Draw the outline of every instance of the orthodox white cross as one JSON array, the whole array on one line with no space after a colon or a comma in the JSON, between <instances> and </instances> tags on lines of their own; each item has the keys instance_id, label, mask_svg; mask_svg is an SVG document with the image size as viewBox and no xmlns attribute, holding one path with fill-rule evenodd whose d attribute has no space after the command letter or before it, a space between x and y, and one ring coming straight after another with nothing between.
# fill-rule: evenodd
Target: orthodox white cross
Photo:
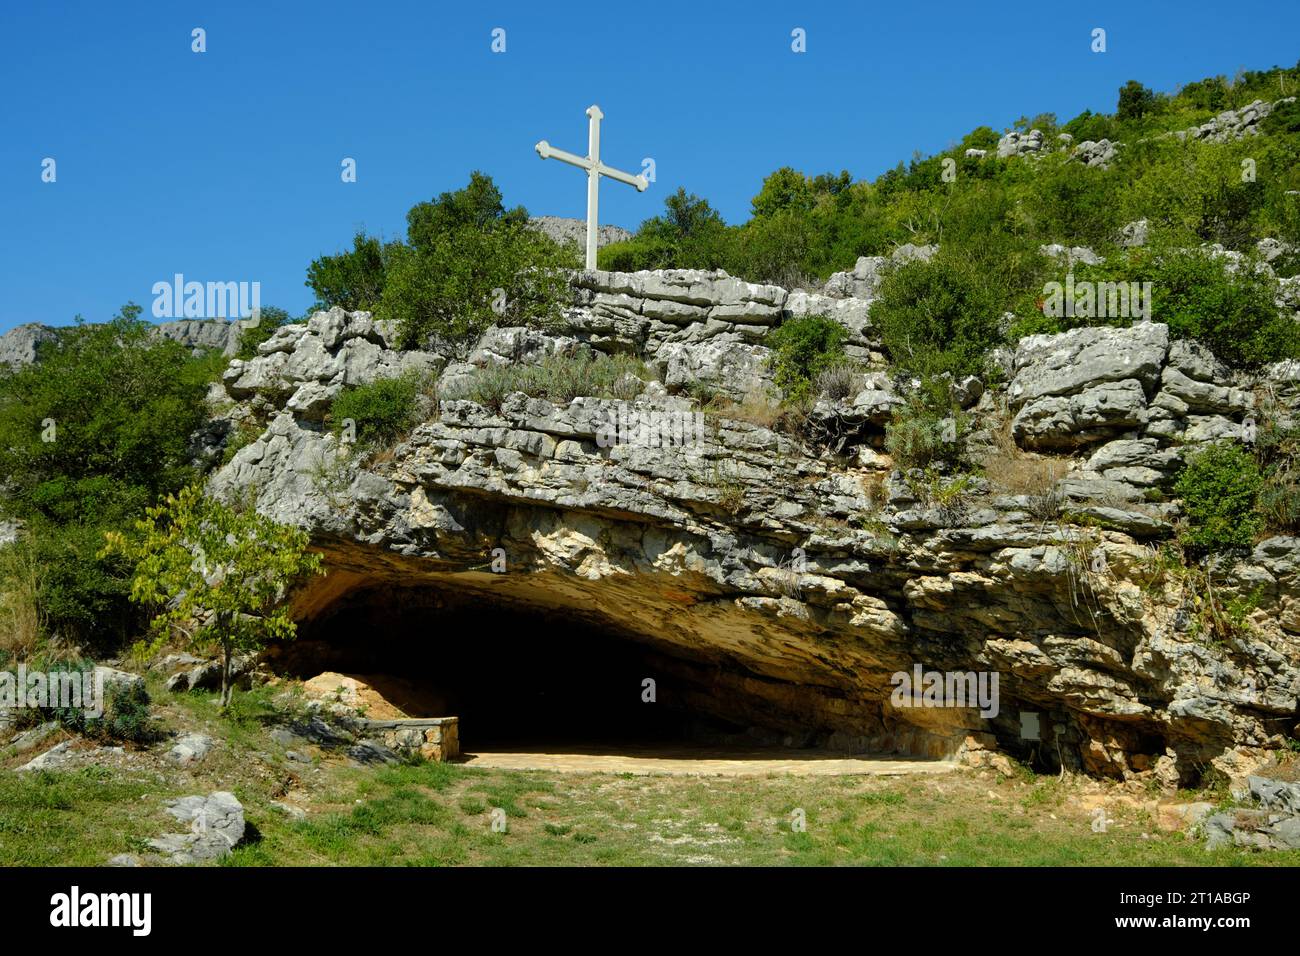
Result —
<instances>
[{"instance_id":1,"label":"orthodox white cross","mask_svg":"<svg viewBox=\"0 0 1300 956\"><path fill-rule=\"evenodd\" d=\"M541 159L554 158L586 170L588 178L587 230L586 245L586 270L596 269L596 259L598 224L598 201L599 179L603 176L634 186L641 193L649 187L645 175L633 175L610 167L600 162L600 124L603 114L597 105L593 105L585 111L589 119L589 151L587 157L582 157L553 147L544 139L534 146Z\"/></svg>"}]
</instances>

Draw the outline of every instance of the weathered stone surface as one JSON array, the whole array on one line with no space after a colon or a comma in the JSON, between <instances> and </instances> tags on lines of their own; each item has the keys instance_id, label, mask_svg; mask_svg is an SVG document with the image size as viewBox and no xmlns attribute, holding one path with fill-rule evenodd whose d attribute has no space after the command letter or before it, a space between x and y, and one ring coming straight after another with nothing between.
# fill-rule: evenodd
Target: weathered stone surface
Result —
<instances>
[{"instance_id":1,"label":"weathered stone surface","mask_svg":"<svg viewBox=\"0 0 1300 956\"><path fill-rule=\"evenodd\" d=\"M67 759L72 745L72 741L63 741L29 761L25 764L17 768L17 772L26 772L56 769L63 765Z\"/></svg>"},{"instance_id":2,"label":"weathered stone surface","mask_svg":"<svg viewBox=\"0 0 1300 956\"><path fill-rule=\"evenodd\" d=\"M581 219L550 216L537 216L528 218L527 226L540 232L559 242L585 247L587 233L585 220ZM597 226L597 247L600 248L611 243L625 241L632 238L633 233L621 227L606 224Z\"/></svg>"},{"instance_id":3,"label":"weathered stone surface","mask_svg":"<svg viewBox=\"0 0 1300 956\"><path fill-rule=\"evenodd\" d=\"M1075 146L1072 153L1072 157L1089 167L1106 169L1116 157L1118 148L1121 144L1103 139L1099 141L1084 140Z\"/></svg>"},{"instance_id":4,"label":"weathered stone surface","mask_svg":"<svg viewBox=\"0 0 1300 956\"><path fill-rule=\"evenodd\" d=\"M1169 345L1168 329L1164 324L1141 322L1126 328L1092 327L1075 329L1058 335L1035 335L1022 339L1017 347L1014 362L1016 373L1008 392L1010 400L1019 405L1040 397L1070 395L1102 383L1135 380L1146 390L1153 389L1163 368Z\"/></svg>"},{"instance_id":5,"label":"weathered stone surface","mask_svg":"<svg viewBox=\"0 0 1300 956\"><path fill-rule=\"evenodd\" d=\"M1287 97L1272 103L1262 100L1257 100L1238 110L1226 110L1200 126L1177 132L1172 135L1180 139L1190 138L1207 140L1213 142L1227 142L1258 134L1260 121L1270 114L1275 107L1295 101L1295 97Z\"/></svg>"},{"instance_id":6,"label":"weathered stone surface","mask_svg":"<svg viewBox=\"0 0 1300 956\"><path fill-rule=\"evenodd\" d=\"M1013 418L1012 430L1017 442L1028 448L1071 448L1091 443L1143 424L1146 407L1146 397L1141 383L1134 378L1116 382L1105 381L1070 396L1051 395L1028 401Z\"/></svg>"},{"instance_id":7,"label":"weathered stone surface","mask_svg":"<svg viewBox=\"0 0 1300 956\"><path fill-rule=\"evenodd\" d=\"M0 336L0 366L7 366L12 368L26 366L36 361L38 348L44 343L58 341L58 333L53 328L33 323L17 326Z\"/></svg>"},{"instance_id":8,"label":"weathered stone surface","mask_svg":"<svg viewBox=\"0 0 1300 956\"><path fill-rule=\"evenodd\" d=\"M168 801L166 807L168 814L183 824L189 824L189 831L183 834L169 833L147 841L147 845L173 864L190 864L211 861L226 855L244 838L246 827L243 806L231 792L218 791L205 796L187 796Z\"/></svg>"},{"instance_id":9,"label":"weathered stone surface","mask_svg":"<svg viewBox=\"0 0 1300 956\"><path fill-rule=\"evenodd\" d=\"M654 365L660 370L664 384L670 389L681 390L695 383L707 386L738 401L752 394L763 394L776 389L769 362L771 352L767 347L747 344L730 336L714 338L698 346L687 343L665 343L655 354Z\"/></svg>"},{"instance_id":10,"label":"weathered stone surface","mask_svg":"<svg viewBox=\"0 0 1300 956\"><path fill-rule=\"evenodd\" d=\"M997 146L996 155L1000 158L1016 157L1039 152L1044 148L1044 136L1041 130L1033 129L1026 132L1013 131L1006 134L999 139Z\"/></svg>"},{"instance_id":11,"label":"weathered stone surface","mask_svg":"<svg viewBox=\"0 0 1300 956\"><path fill-rule=\"evenodd\" d=\"M853 298L868 300L874 299L885 271L890 267L905 264L912 261L928 261L937 253L938 247L934 245L916 245L908 243L899 247L888 256L865 256L858 259L853 270L834 273L827 281L822 290L823 295L832 298Z\"/></svg>"},{"instance_id":12,"label":"weathered stone surface","mask_svg":"<svg viewBox=\"0 0 1300 956\"><path fill-rule=\"evenodd\" d=\"M180 764L188 764L200 761L210 753L214 746L214 740L208 735L196 733L188 733L179 736L167 754L168 758Z\"/></svg>"}]
</instances>

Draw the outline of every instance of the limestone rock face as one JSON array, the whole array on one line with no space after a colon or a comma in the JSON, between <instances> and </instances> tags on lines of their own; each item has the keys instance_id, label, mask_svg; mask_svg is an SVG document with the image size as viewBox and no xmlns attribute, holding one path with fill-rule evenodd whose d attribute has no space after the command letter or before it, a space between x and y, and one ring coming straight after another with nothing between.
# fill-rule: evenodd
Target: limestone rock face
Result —
<instances>
[{"instance_id":1,"label":"limestone rock face","mask_svg":"<svg viewBox=\"0 0 1300 956\"><path fill-rule=\"evenodd\" d=\"M218 859L228 854L245 837L246 825L243 806L231 792L218 791L205 796L188 796L167 801L166 812L179 822L189 826L188 833L169 833L145 842L171 864L193 864Z\"/></svg>"},{"instance_id":2,"label":"limestone rock face","mask_svg":"<svg viewBox=\"0 0 1300 956\"><path fill-rule=\"evenodd\" d=\"M619 416L693 416L686 391L699 382L736 397L771 386L764 338L783 317L819 311L829 301L865 353L872 350L868 299L746 283L718 272L667 271L656 273L581 273L577 301L559 330L490 329L464 362L447 366L442 379L465 380L487 366L590 351L635 354L662 376L627 401L581 396L559 404L515 392L492 407L444 396L397 446L372 459L340 445L323 422L320 392L409 368L442 369L442 355L396 351L391 332L364 313L329 312L278 331L251 362L233 362L224 379L229 401L265 416L266 429L211 477L211 490L310 531L330 570L295 598L294 612L307 632L342 607L436 593L438 601L561 616L660 653L684 705L781 741L979 760L994 748L1043 764L1169 785L1194 781L1210 766L1240 777L1296 733L1300 664L1300 539L1273 538L1220 570L1222 597L1257 594L1251 633L1227 647L1201 637L1181 591L1155 574L1151 544L1170 534L1178 504L1153 501L1197 442L1240 433L1252 390L1203 349L1171 340L1165 325L1146 323L1027 338L1007 358L1009 384L966 396L978 421L1009 405L1017 444L1068 454L1066 473L1044 494L1007 494L976 478L956 500L935 496L921 477L894 472L880 441L882 426L912 386L872 371L817 402L811 418L833 442L810 442L753 422L710 416L699 431L610 433ZM997 713L970 706L897 706L894 677L915 667L947 673L999 675ZM1283 400L1300 390L1300 371L1285 363L1264 373ZM838 288L870 281L870 263ZM499 552L508 571L490 570Z\"/></svg>"}]
</instances>

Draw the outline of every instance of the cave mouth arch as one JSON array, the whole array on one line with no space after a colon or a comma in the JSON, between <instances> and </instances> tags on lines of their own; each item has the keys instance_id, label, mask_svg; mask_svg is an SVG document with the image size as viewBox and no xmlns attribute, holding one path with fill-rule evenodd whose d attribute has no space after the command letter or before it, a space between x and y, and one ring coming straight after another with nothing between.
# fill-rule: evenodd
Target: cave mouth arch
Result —
<instances>
[{"instance_id":1,"label":"cave mouth arch","mask_svg":"<svg viewBox=\"0 0 1300 956\"><path fill-rule=\"evenodd\" d=\"M685 747L810 748L817 741L816 727L799 730L797 719L762 721L765 702L720 689L718 679L725 674L732 683L762 681L738 662L700 648L689 648L607 627L571 610L499 602L441 583L404 586L388 583L351 589L299 624L297 639L274 646L266 658L273 669L303 681L330 672L356 677L410 717L459 717L461 752L495 751L589 753L668 750Z\"/></svg>"}]
</instances>

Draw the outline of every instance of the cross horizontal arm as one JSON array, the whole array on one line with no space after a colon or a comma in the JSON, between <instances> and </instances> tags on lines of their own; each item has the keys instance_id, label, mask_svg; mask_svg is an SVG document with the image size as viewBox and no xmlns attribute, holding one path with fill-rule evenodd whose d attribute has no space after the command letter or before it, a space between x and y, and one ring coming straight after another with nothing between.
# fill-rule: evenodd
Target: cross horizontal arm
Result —
<instances>
[{"instance_id":1,"label":"cross horizontal arm","mask_svg":"<svg viewBox=\"0 0 1300 956\"><path fill-rule=\"evenodd\" d=\"M633 186L643 193L648 187L648 182L643 175L634 175L612 168L602 163L597 166L599 174Z\"/></svg>"},{"instance_id":2,"label":"cross horizontal arm","mask_svg":"<svg viewBox=\"0 0 1300 956\"><path fill-rule=\"evenodd\" d=\"M591 169L593 165L589 159L551 146L547 141L543 140L536 144L535 148L542 159L553 158L587 170Z\"/></svg>"}]
</instances>

